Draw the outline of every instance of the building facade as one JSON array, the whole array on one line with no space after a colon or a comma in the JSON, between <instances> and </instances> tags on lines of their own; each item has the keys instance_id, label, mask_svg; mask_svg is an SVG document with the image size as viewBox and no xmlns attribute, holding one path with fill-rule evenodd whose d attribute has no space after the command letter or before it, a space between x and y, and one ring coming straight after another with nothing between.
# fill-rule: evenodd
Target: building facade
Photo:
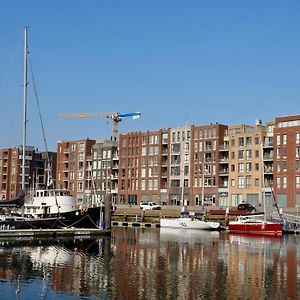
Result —
<instances>
[{"instance_id":1,"label":"building facade","mask_svg":"<svg viewBox=\"0 0 300 300\"><path fill-rule=\"evenodd\" d=\"M275 118L274 131L274 178L276 182L274 184L274 190L279 207L300 207L300 115L295 115L293 116L279 117Z\"/></svg>"},{"instance_id":2,"label":"building facade","mask_svg":"<svg viewBox=\"0 0 300 300\"><path fill-rule=\"evenodd\" d=\"M83 139L85 140L67 141L62 141L58 142L57 147L56 181L56 187L70 190L73 196L77 198L77 203L81 206L85 206L89 204L89 198L85 195L90 195L92 187L92 157L91 159L92 151L92 147L97 141L89 139Z\"/></svg>"}]
</instances>

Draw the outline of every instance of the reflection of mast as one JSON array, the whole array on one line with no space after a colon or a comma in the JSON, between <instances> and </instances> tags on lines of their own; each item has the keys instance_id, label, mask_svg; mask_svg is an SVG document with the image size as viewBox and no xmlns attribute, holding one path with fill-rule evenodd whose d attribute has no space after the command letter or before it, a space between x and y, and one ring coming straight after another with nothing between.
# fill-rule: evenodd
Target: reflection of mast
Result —
<instances>
[{"instance_id":1,"label":"reflection of mast","mask_svg":"<svg viewBox=\"0 0 300 300\"><path fill-rule=\"evenodd\" d=\"M202 185L201 189L202 187L201 193L202 205L204 205L204 179L205 181L204 172L204 162L205 158L204 145L205 142L203 142L203 151L202 166Z\"/></svg>"}]
</instances>

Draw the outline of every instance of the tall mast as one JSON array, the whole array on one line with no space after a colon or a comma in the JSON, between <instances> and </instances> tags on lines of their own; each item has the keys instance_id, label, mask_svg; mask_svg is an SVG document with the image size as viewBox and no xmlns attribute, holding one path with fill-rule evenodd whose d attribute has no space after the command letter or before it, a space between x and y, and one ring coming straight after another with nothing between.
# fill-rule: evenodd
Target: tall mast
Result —
<instances>
[{"instance_id":1,"label":"tall mast","mask_svg":"<svg viewBox=\"0 0 300 300\"><path fill-rule=\"evenodd\" d=\"M24 27L24 72L23 93L23 144L22 165L22 190L25 190L25 163L26 145L26 141L27 135L26 137L27 117L27 84L28 86L27 73L28 58L28 54L27 35L28 27Z\"/></svg>"}]
</instances>

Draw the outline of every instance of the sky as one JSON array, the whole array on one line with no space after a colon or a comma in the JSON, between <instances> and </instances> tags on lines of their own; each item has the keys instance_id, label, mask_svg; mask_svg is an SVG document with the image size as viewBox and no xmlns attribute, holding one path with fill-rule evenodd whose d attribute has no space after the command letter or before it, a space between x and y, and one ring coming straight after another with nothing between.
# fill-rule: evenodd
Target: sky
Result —
<instances>
[{"instance_id":1,"label":"sky","mask_svg":"<svg viewBox=\"0 0 300 300\"><path fill-rule=\"evenodd\" d=\"M140 111L142 115L138 121L125 117L119 125L119 133L152 130L189 125L204 125L217 122L230 125L243 123L253 125L258 118L264 123L282 115L300 114L300 1L254 0L249 1L219 0L206 1L196 0L183 1L171 0L80 0L53 0L49 1L27 0L0 0L0 148L15 147L22 144L23 84L23 58L24 26L29 26L28 41L30 55L49 151L55 151L59 140L96 139L109 139L112 133L112 121L108 119L58 119L57 115L64 113L94 112L112 112L127 113ZM28 135L27 144L45 150L33 87L32 76L29 72L28 99Z\"/></svg>"}]
</instances>

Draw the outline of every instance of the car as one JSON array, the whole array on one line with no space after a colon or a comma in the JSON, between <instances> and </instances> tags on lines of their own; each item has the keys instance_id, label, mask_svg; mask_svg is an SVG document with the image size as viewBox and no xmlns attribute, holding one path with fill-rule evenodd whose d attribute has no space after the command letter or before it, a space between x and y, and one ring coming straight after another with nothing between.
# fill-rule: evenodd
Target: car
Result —
<instances>
[{"instance_id":1,"label":"car","mask_svg":"<svg viewBox=\"0 0 300 300\"><path fill-rule=\"evenodd\" d=\"M250 204L248 203L240 203L237 208L239 210L244 210L251 211L256 210L256 208Z\"/></svg>"},{"instance_id":2,"label":"car","mask_svg":"<svg viewBox=\"0 0 300 300\"><path fill-rule=\"evenodd\" d=\"M160 210L161 208L161 206L154 202L142 202L140 205L140 209L147 210Z\"/></svg>"}]
</instances>

